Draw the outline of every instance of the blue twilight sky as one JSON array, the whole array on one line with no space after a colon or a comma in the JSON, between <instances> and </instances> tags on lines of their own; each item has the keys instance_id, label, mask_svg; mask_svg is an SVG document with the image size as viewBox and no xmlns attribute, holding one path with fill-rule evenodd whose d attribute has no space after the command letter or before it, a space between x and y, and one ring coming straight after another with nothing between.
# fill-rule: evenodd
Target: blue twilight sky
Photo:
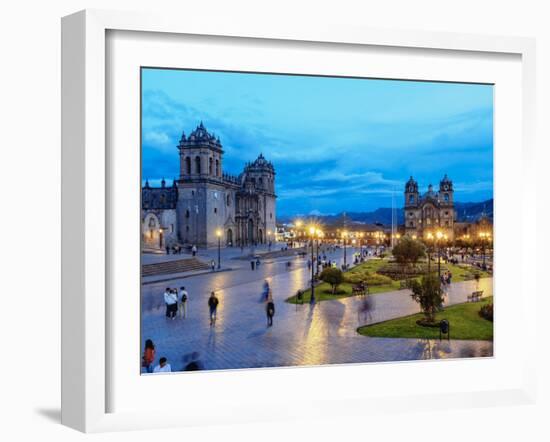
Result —
<instances>
[{"instance_id":1,"label":"blue twilight sky","mask_svg":"<svg viewBox=\"0 0 550 442\"><path fill-rule=\"evenodd\" d=\"M239 175L245 162L253 160L261 153L275 164L278 214L282 215L339 213L343 211L368 211L391 206L391 195L395 190L397 205L402 205L402 191L409 176L414 175L423 193L431 182L435 187L446 172L455 184L455 199L459 201L481 201L493 197L493 86L485 85L301 76L272 75L156 69L142 69L142 156L143 178L155 185L165 176L168 182L179 174L178 142L183 130L188 135L202 121L207 129L220 137L224 150L224 171Z\"/></svg>"}]
</instances>

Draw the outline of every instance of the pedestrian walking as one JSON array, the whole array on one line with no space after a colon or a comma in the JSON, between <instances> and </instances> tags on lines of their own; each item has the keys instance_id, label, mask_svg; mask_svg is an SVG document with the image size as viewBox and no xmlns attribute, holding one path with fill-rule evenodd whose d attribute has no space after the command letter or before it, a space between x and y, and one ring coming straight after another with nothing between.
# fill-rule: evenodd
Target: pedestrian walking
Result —
<instances>
[{"instance_id":1,"label":"pedestrian walking","mask_svg":"<svg viewBox=\"0 0 550 442\"><path fill-rule=\"evenodd\" d=\"M210 324L211 326L215 325L215 324L217 317L217 310L219 302L218 298L216 296L214 291L212 291L210 297L208 301L209 310L210 314Z\"/></svg>"},{"instance_id":2,"label":"pedestrian walking","mask_svg":"<svg viewBox=\"0 0 550 442\"><path fill-rule=\"evenodd\" d=\"M156 366L153 371L154 373L171 372L171 366L167 361L166 357L161 357L159 361L159 365Z\"/></svg>"},{"instance_id":3,"label":"pedestrian walking","mask_svg":"<svg viewBox=\"0 0 550 442\"><path fill-rule=\"evenodd\" d=\"M179 311L180 315L182 318L186 318L187 312L187 304L189 296L189 295L184 286L180 287L180 294Z\"/></svg>"},{"instance_id":4,"label":"pedestrian walking","mask_svg":"<svg viewBox=\"0 0 550 442\"><path fill-rule=\"evenodd\" d=\"M170 250L168 245L167 244L165 248L166 252L166 255L169 255Z\"/></svg>"},{"instance_id":5,"label":"pedestrian walking","mask_svg":"<svg viewBox=\"0 0 550 442\"><path fill-rule=\"evenodd\" d=\"M213 260L212 259L210 263L212 272L216 271L215 270L215 261Z\"/></svg>"},{"instance_id":6,"label":"pedestrian walking","mask_svg":"<svg viewBox=\"0 0 550 442\"><path fill-rule=\"evenodd\" d=\"M144 367L147 373L153 373L153 364L155 357L155 347L151 339L147 339L145 343L144 353L142 359L142 367Z\"/></svg>"},{"instance_id":7,"label":"pedestrian walking","mask_svg":"<svg viewBox=\"0 0 550 442\"><path fill-rule=\"evenodd\" d=\"M164 299L166 306L166 317L171 319L175 319L177 311L177 294L175 289L167 288L164 294Z\"/></svg>"},{"instance_id":8,"label":"pedestrian walking","mask_svg":"<svg viewBox=\"0 0 550 442\"><path fill-rule=\"evenodd\" d=\"M193 245L192 248L192 256L195 257L197 253L197 249L196 245Z\"/></svg>"},{"instance_id":9,"label":"pedestrian walking","mask_svg":"<svg viewBox=\"0 0 550 442\"><path fill-rule=\"evenodd\" d=\"M255 271L255 261L253 260L250 262L252 272L254 269Z\"/></svg>"},{"instance_id":10,"label":"pedestrian walking","mask_svg":"<svg viewBox=\"0 0 550 442\"><path fill-rule=\"evenodd\" d=\"M273 324L273 317L275 313L275 306L271 293L270 291L266 304L267 325L270 328Z\"/></svg>"}]
</instances>

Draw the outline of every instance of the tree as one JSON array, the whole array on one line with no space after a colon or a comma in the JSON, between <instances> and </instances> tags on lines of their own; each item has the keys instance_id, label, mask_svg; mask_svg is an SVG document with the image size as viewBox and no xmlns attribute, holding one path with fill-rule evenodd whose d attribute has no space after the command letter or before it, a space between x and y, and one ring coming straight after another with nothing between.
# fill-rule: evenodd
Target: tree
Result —
<instances>
[{"instance_id":1,"label":"tree","mask_svg":"<svg viewBox=\"0 0 550 442\"><path fill-rule=\"evenodd\" d=\"M343 283L344 279L343 273L340 269L336 268L328 267L323 270L320 275L320 279L325 282L331 285L332 291L333 296L336 291L338 286Z\"/></svg>"},{"instance_id":2,"label":"tree","mask_svg":"<svg viewBox=\"0 0 550 442\"><path fill-rule=\"evenodd\" d=\"M411 296L413 300L420 304L420 306L426 318L427 322L435 322L435 314L443 302L443 297L440 288L440 281L437 275L433 273L428 273L421 278L420 282L417 280L411 280L411 286L412 292Z\"/></svg>"},{"instance_id":3,"label":"tree","mask_svg":"<svg viewBox=\"0 0 550 442\"><path fill-rule=\"evenodd\" d=\"M411 266L417 263L422 258L426 257L426 248L423 243L408 236L404 236L393 248L392 253L397 263L398 263L402 266L404 271L407 266Z\"/></svg>"}]
</instances>

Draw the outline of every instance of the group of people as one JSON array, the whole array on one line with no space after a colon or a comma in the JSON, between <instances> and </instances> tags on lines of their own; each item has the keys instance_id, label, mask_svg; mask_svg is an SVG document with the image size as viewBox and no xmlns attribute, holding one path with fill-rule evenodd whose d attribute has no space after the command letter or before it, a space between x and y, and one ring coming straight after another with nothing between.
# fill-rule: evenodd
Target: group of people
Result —
<instances>
[{"instance_id":1,"label":"group of people","mask_svg":"<svg viewBox=\"0 0 550 442\"><path fill-rule=\"evenodd\" d=\"M189 294L183 285L180 289L167 287L164 293L164 300L166 308L166 317L173 320L178 316L178 312L181 318L187 318L187 305L189 297Z\"/></svg>"},{"instance_id":2,"label":"group of people","mask_svg":"<svg viewBox=\"0 0 550 442\"><path fill-rule=\"evenodd\" d=\"M168 362L166 357L160 357L159 362L155 367L154 363L156 356L156 352L154 342L150 339L146 339L145 346L142 358L142 366L147 373L154 373L171 372L171 366Z\"/></svg>"},{"instance_id":3,"label":"group of people","mask_svg":"<svg viewBox=\"0 0 550 442\"><path fill-rule=\"evenodd\" d=\"M172 372L172 368L166 357L162 357L158 360L158 364L155 366L156 352L155 345L151 339L147 339L145 342L145 346L142 357L142 367L146 373L167 373ZM182 368L183 371L195 371L204 369L204 364L200 361L198 352L193 352L183 357L184 365Z\"/></svg>"}]
</instances>

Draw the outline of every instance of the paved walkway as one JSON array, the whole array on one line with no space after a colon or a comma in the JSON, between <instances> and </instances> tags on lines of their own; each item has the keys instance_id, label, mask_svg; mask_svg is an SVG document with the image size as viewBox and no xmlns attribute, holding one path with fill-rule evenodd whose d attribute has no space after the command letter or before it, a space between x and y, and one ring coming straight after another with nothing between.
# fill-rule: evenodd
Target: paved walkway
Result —
<instances>
[{"instance_id":1,"label":"paved walkway","mask_svg":"<svg viewBox=\"0 0 550 442\"><path fill-rule=\"evenodd\" d=\"M492 356L493 342L479 341L457 341L445 342L411 339L395 339L366 337L356 334L356 328L366 322L372 323L403 316L418 312L418 305L410 298L408 290L373 295L374 309L368 321L358 313L362 299L357 297L318 303L312 307L308 304L295 306L284 302L286 298L308 284L308 272L305 260L296 258L292 271L286 271L285 260L274 260L263 264L258 271L242 270L202 275L169 283L144 286L142 294L142 341L149 338L155 342L158 357L167 356L174 370L181 370L185 362L185 355L197 351L206 369L224 369L369 362L481 356ZM164 317L163 291L166 284L179 287L180 283L189 289L188 318L169 320ZM273 291L276 309L273 327L267 329L264 304L260 302L261 285L265 277L269 280ZM466 301L466 296L477 288L474 281L452 284L446 300L447 305ZM216 290L220 302L217 324L212 328L209 324L207 300L211 290ZM492 277L479 281L479 289L484 290L486 296L492 295ZM337 251L331 259L341 259L341 251Z\"/></svg>"}]
</instances>

